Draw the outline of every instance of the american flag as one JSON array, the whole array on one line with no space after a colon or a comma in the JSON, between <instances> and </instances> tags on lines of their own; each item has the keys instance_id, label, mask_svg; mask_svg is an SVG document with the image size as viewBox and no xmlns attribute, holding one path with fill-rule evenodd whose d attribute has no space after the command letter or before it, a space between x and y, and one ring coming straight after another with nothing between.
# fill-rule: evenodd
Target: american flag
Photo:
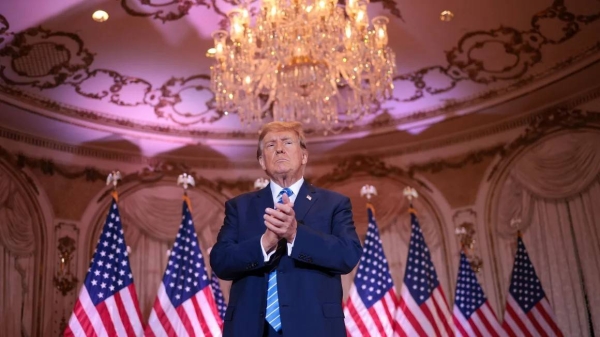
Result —
<instances>
[{"instance_id":1,"label":"american flag","mask_svg":"<svg viewBox=\"0 0 600 337\"><path fill-rule=\"evenodd\" d=\"M211 276L211 286L214 297L216 302L217 308L221 318L223 319L224 318L227 307L223 293L220 287L219 279L218 278L213 269Z\"/></svg>"},{"instance_id":2,"label":"american flag","mask_svg":"<svg viewBox=\"0 0 600 337\"><path fill-rule=\"evenodd\" d=\"M111 205L82 288L65 332L64 336L139 336L143 330L138 300L129 263L128 254L117 204L114 197Z\"/></svg>"},{"instance_id":3,"label":"american flag","mask_svg":"<svg viewBox=\"0 0 600 337\"><path fill-rule=\"evenodd\" d=\"M504 318L503 327L509 336L563 336L556 323L556 320L549 302L546 298L544 291L532 265L521 237L518 237L518 246L512 273L511 280Z\"/></svg>"},{"instance_id":4,"label":"american flag","mask_svg":"<svg viewBox=\"0 0 600 337\"><path fill-rule=\"evenodd\" d=\"M461 250L460 261L453 313L453 319L456 329L456 336L504 336L505 334L496 317L477 279L475 274L464 253Z\"/></svg>"},{"instance_id":5,"label":"american flag","mask_svg":"<svg viewBox=\"0 0 600 337\"><path fill-rule=\"evenodd\" d=\"M385 257L379 232L374 216L374 212L370 204L367 208L369 224L361 258L354 281L351 287L348 300L345 307L345 321L348 336L392 336L393 332L394 317L397 307L397 298L388 263Z\"/></svg>"},{"instance_id":6,"label":"american flag","mask_svg":"<svg viewBox=\"0 0 600 337\"><path fill-rule=\"evenodd\" d=\"M167 266L155 300L145 332L145 336L221 336L221 319L216 307L204 261L188 205L189 199L183 202L182 221L172 249Z\"/></svg>"},{"instance_id":7,"label":"american flag","mask_svg":"<svg viewBox=\"0 0 600 337\"><path fill-rule=\"evenodd\" d=\"M414 211L411 210L411 234L408 257L403 284L401 289L399 309L396 314L395 336L453 336L454 329L452 320L446 299L438 279L430 254Z\"/></svg>"}]
</instances>

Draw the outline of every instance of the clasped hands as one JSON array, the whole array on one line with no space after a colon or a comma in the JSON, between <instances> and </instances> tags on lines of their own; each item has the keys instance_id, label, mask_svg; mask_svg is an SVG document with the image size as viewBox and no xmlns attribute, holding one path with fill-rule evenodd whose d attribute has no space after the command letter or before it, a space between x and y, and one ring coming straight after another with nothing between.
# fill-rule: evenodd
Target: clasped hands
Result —
<instances>
[{"instance_id":1,"label":"clasped hands","mask_svg":"<svg viewBox=\"0 0 600 337\"><path fill-rule=\"evenodd\" d=\"M286 194L283 194L282 198L283 204L275 204L276 209L269 208L265 209L264 222L267 228L262 238L262 243L266 252L269 252L276 247L279 240L286 239L288 243L292 243L295 238L297 227L297 222L295 216L294 205Z\"/></svg>"}]
</instances>

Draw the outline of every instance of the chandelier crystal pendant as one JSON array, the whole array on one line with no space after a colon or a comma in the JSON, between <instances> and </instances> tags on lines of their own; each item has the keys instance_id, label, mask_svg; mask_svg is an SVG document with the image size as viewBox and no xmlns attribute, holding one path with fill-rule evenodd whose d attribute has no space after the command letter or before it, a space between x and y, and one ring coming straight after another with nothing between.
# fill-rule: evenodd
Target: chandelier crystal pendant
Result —
<instances>
[{"instance_id":1,"label":"chandelier crystal pendant","mask_svg":"<svg viewBox=\"0 0 600 337\"><path fill-rule=\"evenodd\" d=\"M373 18L371 27L368 22L366 1L346 0L345 10L336 0L262 0L259 12L252 19L246 2L228 13L230 32L220 30L213 33L215 46L208 55L215 58L216 62L211 68L211 85L215 98L217 111L224 114L237 113L241 122L248 126L259 125L271 119L279 121L300 121L309 130L322 130L324 134L350 128L364 117L375 112L377 103L390 98L393 90L393 77L395 73L395 55L388 45L387 18L382 16Z\"/></svg>"}]
</instances>

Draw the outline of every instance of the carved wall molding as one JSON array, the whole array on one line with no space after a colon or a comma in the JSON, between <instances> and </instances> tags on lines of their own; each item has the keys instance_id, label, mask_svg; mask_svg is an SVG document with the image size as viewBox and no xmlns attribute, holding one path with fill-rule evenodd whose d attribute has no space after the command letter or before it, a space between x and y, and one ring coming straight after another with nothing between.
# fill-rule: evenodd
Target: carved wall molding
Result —
<instances>
[{"instance_id":1,"label":"carved wall molding","mask_svg":"<svg viewBox=\"0 0 600 337\"><path fill-rule=\"evenodd\" d=\"M222 119L225 115L213 109L213 93L197 111L179 111L177 107L186 91L209 91L209 74L195 74L186 78L173 77L161 85L155 86L147 80L123 74L115 70L93 69L93 55L87 50L79 35L67 32L54 32L38 27L19 32L10 32L7 19L0 15L0 22L5 21L4 34L9 40L0 51L0 62L6 65L0 73L0 77L7 85L0 86L3 91L23 101L40 105L64 115L102 124L139 131L218 137L240 137L239 133L216 134L206 130L154 125L93 111L84 113L52 100L45 101L15 88L21 87L46 88L62 85L71 86L79 94L87 98L101 100L124 107L139 106L152 107L157 118L167 118L183 127L198 124L210 124ZM458 109L476 105L488 100L519 89L600 52L599 42L537 74L533 74L531 69L543 59L542 48L547 45L556 45L569 40L578 34L584 27L600 18L600 13L589 15L580 15L570 12L563 0L555 0L550 6L532 15L531 26L524 29L512 27L501 27L485 31L473 31L465 33L447 54L447 64L428 66L410 73L400 75L395 78L396 86L412 88L413 92L401 97L395 96L392 100L398 102L413 102L427 96L450 92L459 82L466 81L483 84L511 81L507 86L482 93L461 100L449 100L442 105L412 112L405 116L376 121L377 126L392 126L408 122L436 117ZM121 4L130 15L149 16L165 21L178 19L186 15L192 6L205 6L224 18L224 12L220 11L216 0L211 0L210 4L202 0L173 1L165 3L156 3L149 1L122 0ZM518 60L513 65L505 67L500 71L492 70L487 60L475 60L471 51L501 44L508 55ZM34 48L46 48L50 54L56 56L43 68L32 69L33 63L26 60ZM394 0L382 0L383 7L402 19ZM110 85L104 84L94 92L86 91L101 78ZM432 76L446 78L442 87L429 82ZM352 132L370 130L373 124L353 128ZM124 92L135 92L135 99L129 100L120 95ZM547 31L561 31L561 36L547 36ZM253 137L253 131L240 132L245 137ZM133 8L132 3L137 3L135 8L145 8L149 10L140 12ZM45 76L43 81L37 78L40 74ZM77 59L70 55L81 55Z\"/></svg>"},{"instance_id":2,"label":"carved wall molding","mask_svg":"<svg viewBox=\"0 0 600 337\"><path fill-rule=\"evenodd\" d=\"M0 328L0 335L13 336L42 335L45 316L44 305L51 304L43 291L47 283L48 270L47 261L49 241L45 225L49 219L50 204L44 204L39 192L29 185L35 186L31 178L10 161L0 157L0 192L0 224L0 245L4 247L1 252L0 272L4 277L0 285L3 298L1 302L10 306L2 308L3 315L3 322ZM0 148L0 154L5 154L4 150Z\"/></svg>"},{"instance_id":3,"label":"carved wall molding","mask_svg":"<svg viewBox=\"0 0 600 337\"><path fill-rule=\"evenodd\" d=\"M90 147L73 145L62 142L39 137L18 131L4 128L0 125L0 138L3 138L30 145L47 149L103 160L133 164L146 165L150 167L157 165L158 162L167 160L175 161L170 159L147 157L129 153L124 153L116 151L104 150ZM201 160L195 159L186 159L190 164L197 168L207 169L250 168L254 168L258 167L256 161L246 162L233 162L222 160L215 160L203 158ZM54 167L54 163L38 163L33 165L43 166L47 165ZM65 175L75 175L84 176L84 172L75 173L65 173ZM1 152L3 147L0 145L0 156L5 157ZM26 157L20 161L28 160Z\"/></svg>"},{"instance_id":4,"label":"carved wall molding","mask_svg":"<svg viewBox=\"0 0 600 337\"><path fill-rule=\"evenodd\" d=\"M196 171L184 164L165 161L161 161L151 167L147 167L137 172L126 174L121 181L121 185L132 184L151 184L168 179L175 180L181 173L186 173L195 178L195 188L204 188L222 195L224 190L233 190L243 192L252 191L254 184L254 180L250 179L240 178L235 180L213 179L208 179L202 176ZM111 193L111 189L107 189L99 198L98 201L106 197Z\"/></svg>"},{"instance_id":5,"label":"carved wall molding","mask_svg":"<svg viewBox=\"0 0 600 337\"><path fill-rule=\"evenodd\" d=\"M55 289L53 293L54 300L54 304L52 308L52 323L53 335L57 336L62 334L67 325L67 322L73 309L76 298L78 294L78 286L82 281L75 276L78 275L78 266L77 262L78 256L83 252L79 249L80 239L80 230L77 224L68 222L60 221L54 227L54 245L51 246L53 255L48 258L49 264L53 266L53 285Z\"/></svg>"},{"instance_id":6,"label":"carved wall molding","mask_svg":"<svg viewBox=\"0 0 600 337\"><path fill-rule=\"evenodd\" d=\"M462 156L458 159L454 160L446 160L442 159L428 162L424 164L417 164L409 166L408 173L409 177L413 177L415 173L426 173L424 172L435 174L447 169L459 169L464 167L482 162L486 157L493 157L504 151L504 145L498 145L492 147L475 151Z\"/></svg>"},{"instance_id":7,"label":"carved wall molding","mask_svg":"<svg viewBox=\"0 0 600 337\"><path fill-rule=\"evenodd\" d=\"M409 175L407 171L397 166L389 165L380 159L375 157L360 155L356 155L342 160L329 172L315 179L313 183L318 186L327 186L345 181L357 175L364 174L375 177L391 177L418 182L419 186L426 189L431 192L431 188L424 182Z\"/></svg>"},{"instance_id":8,"label":"carved wall molding","mask_svg":"<svg viewBox=\"0 0 600 337\"><path fill-rule=\"evenodd\" d=\"M477 253L478 249L476 249L477 235L477 212L470 208L456 211L452 218L455 227L455 231L460 243L459 247L461 247L475 273L479 273L483 266L483 260Z\"/></svg>"},{"instance_id":9,"label":"carved wall molding","mask_svg":"<svg viewBox=\"0 0 600 337\"><path fill-rule=\"evenodd\" d=\"M594 323L598 321L597 304L600 299L592 290L594 285L588 281L598 279L597 268L592 265L595 261L588 256L598 256L597 233L593 229L598 210L596 201L600 195L600 187L598 177L599 167L600 113L577 110L561 110L554 113L541 116L513 142L507 145L507 151L491 173L485 198L486 234L490 249L491 264L495 274L495 288L500 304L504 304L516 247L516 239L520 231L530 253L530 257L558 318L558 324L565 334L576 336L593 336ZM556 275L570 275L564 279Z\"/></svg>"},{"instance_id":10,"label":"carved wall molding","mask_svg":"<svg viewBox=\"0 0 600 337\"><path fill-rule=\"evenodd\" d=\"M535 118L519 137L504 147L499 153L501 159L511 157L515 153L537 142L548 135L557 132L567 130L574 130L586 128L596 129L600 129L600 112L580 110L580 109L571 110L565 109L550 111L535 116ZM503 164L500 160L493 168L488 176L487 181L489 182Z\"/></svg>"},{"instance_id":11,"label":"carved wall molding","mask_svg":"<svg viewBox=\"0 0 600 337\"><path fill-rule=\"evenodd\" d=\"M553 107L534 114L527 114L482 128L449 135L438 139L403 145L396 148L373 149L370 155L381 158L394 157L472 141L481 138L504 132L532 124L538 119L538 115L551 113L557 109ZM27 144L71 154L119 162L146 165L154 165L159 159L146 157L138 155L81 146L77 146L53 140L43 138L17 131L4 128L0 126L0 137ZM184 160L195 168L227 169L231 168L252 169L257 167L255 161L237 162L232 162L224 160L204 159L200 160L190 159ZM562 109L571 109L600 97L600 87L581 94L560 104ZM437 171L440 166L456 167L463 167L458 163L448 163L442 160L437 163L429 163L417 165L409 169L409 174L414 174L414 171ZM329 156L325 158L316 158L311 161L311 165L325 165L337 161L343 161L344 157L333 157ZM470 160L475 160L484 153L473 156ZM235 137L246 137L241 133L237 133ZM485 150L488 155L492 155L490 148ZM0 154L3 158L6 154Z\"/></svg>"},{"instance_id":12,"label":"carved wall molding","mask_svg":"<svg viewBox=\"0 0 600 337\"><path fill-rule=\"evenodd\" d=\"M486 158L498 156L502 159L553 132L583 128L600 128L600 112L577 110L554 110L535 115L529 115L517 121L509 121L497 129L517 127L525 121L530 121L523 134L509 144L503 144L477 150L452 159L437 159L421 164L413 164L406 169L386 164L381 155L357 155L331 159L315 164L338 163L330 172L320 176L310 177L312 182L319 186L324 186L346 180L355 175L365 174L376 177L392 177L416 181L422 188L432 191L428 185L414 176L419 173L437 173L449 169L458 169L481 162ZM202 167L191 166L180 161L137 157L146 166L138 171L125 175L122 182L125 184L137 182L147 184L155 183L165 178L175 179L179 174L186 172L194 176L198 185L220 193L225 190L235 190L241 192L253 190L254 180L245 178L231 181L221 179L211 180L202 177L198 172ZM22 153L13 154L0 145L0 157L18 168L38 169L44 175L58 175L68 179L77 179L82 178L90 182L103 181L110 171L89 166L82 168L75 165L56 164L52 159L30 157ZM32 144L40 145L38 141L32 136L0 128L0 136L15 140L29 139ZM73 151L77 154L90 155L89 150L50 141L40 144ZM38 194L37 187L30 177L20 170L23 176ZM488 177L488 182L498 169L501 162L496 163ZM120 154L116 157L127 159L126 162L131 162L131 157ZM112 154L109 150L105 152L99 151L102 156ZM229 167L240 167L230 163ZM108 189L101 198L109 194ZM248 168L256 168L254 163Z\"/></svg>"},{"instance_id":13,"label":"carved wall molding","mask_svg":"<svg viewBox=\"0 0 600 337\"><path fill-rule=\"evenodd\" d=\"M221 179L212 180L202 177L194 170L185 164L169 161L156 160L151 164L136 172L126 174L121 181L122 184L138 183L147 184L152 184L167 178L176 178L184 172L189 174L195 178L197 187L204 187L220 193L224 190L228 190L251 191L254 185L254 180L250 179L238 179L234 181L229 181ZM32 158L20 153L15 156L1 146L0 147L0 159L4 159L10 162L17 168L21 169L26 167L30 169L39 169L42 174L51 176L56 175L61 176L67 179L76 179L83 178L89 182L104 181L111 171L88 166L89 167L82 168L72 165L56 164L52 159L40 158ZM36 186L28 176L22 173L25 178L30 182L37 192ZM103 198L110 193L109 189L99 198Z\"/></svg>"}]
</instances>

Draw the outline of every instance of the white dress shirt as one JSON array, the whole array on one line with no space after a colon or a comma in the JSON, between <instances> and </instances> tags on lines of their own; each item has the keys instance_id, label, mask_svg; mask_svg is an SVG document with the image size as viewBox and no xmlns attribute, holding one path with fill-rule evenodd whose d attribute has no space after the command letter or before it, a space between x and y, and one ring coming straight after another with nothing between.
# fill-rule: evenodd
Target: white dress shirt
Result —
<instances>
[{"instance_id":1,"label":"white dress shirt","mask_svg":"<svg viewBox=\"0 0 600 337\"><path fill-rule=\"evenodd\" d=\"M289 187L293 192L292 196L289 197L291 202L294 203L299 193L299 191L304 181L303 176L302 178L290 186ZM270 187L272 194L274 205L276 205L279 194L283 188L271 180L270 183ZM274 250L267 254L263 245L262 244L262 235L261 238L261 246L264 259L266 263L275 252L275 248ZM292 249L295 242L287 242L287 246L288 256L291 255Z\"/></svg>"}]
</instances>

